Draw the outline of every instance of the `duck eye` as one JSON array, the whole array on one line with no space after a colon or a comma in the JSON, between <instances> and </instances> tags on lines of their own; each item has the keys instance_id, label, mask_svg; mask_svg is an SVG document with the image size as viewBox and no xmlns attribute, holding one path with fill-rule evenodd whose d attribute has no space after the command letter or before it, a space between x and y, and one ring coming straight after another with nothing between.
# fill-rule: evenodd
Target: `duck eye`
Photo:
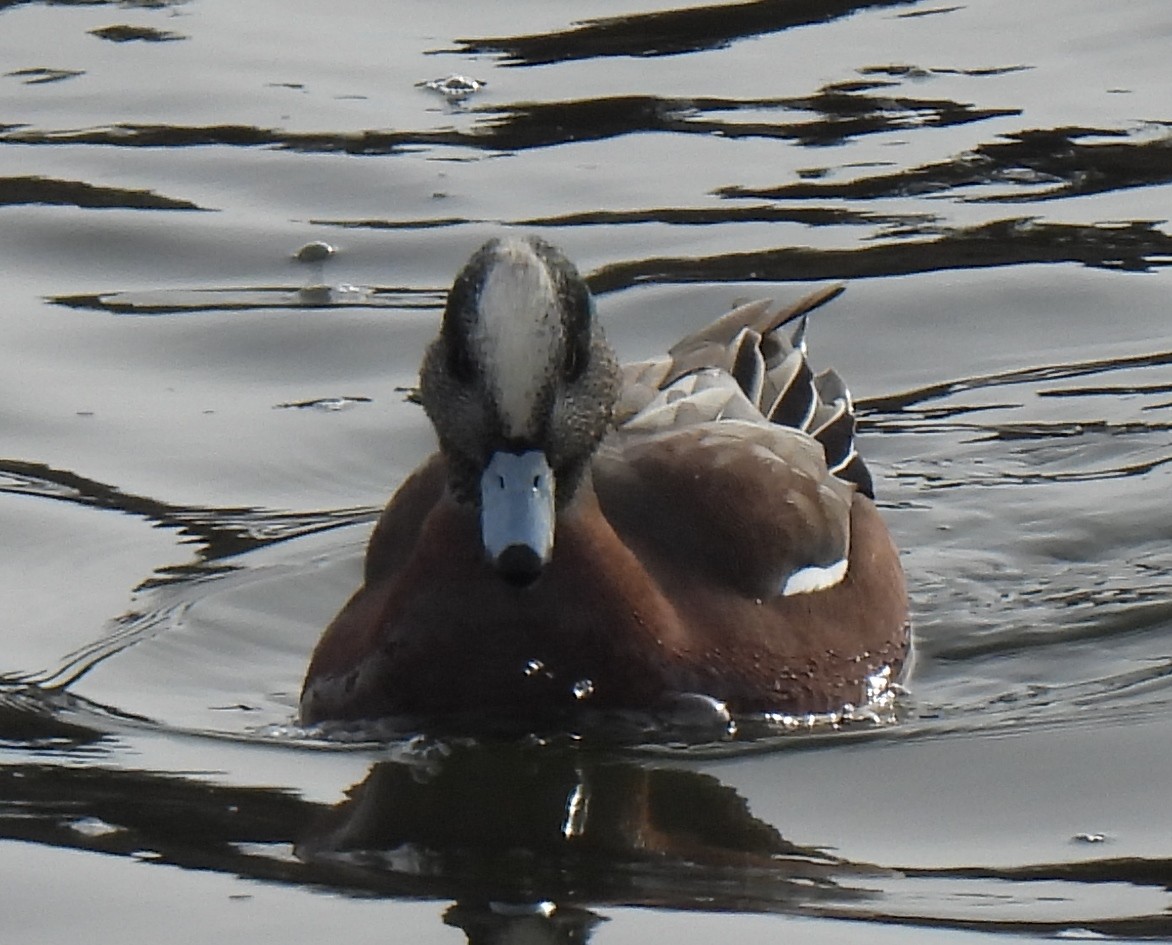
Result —
<instances>
[{"instance_id":1,"label":"duck eye","mask_svg":"<svg viewBox=\"0 0 1172 945\"><path fill-rule=\"evenodd\" d=\"M578 342L573 342L567 346L564 367L564 373L567 380L572 382L578 380L584 372L588 363L588 348L586 344Z\"/></svg>"},{"instance_id":2,"label":"duck eye","mask_svg":"<svg viewBox=\"0 0 1172 945\"><path fill-rule=\"evenodd\" d=\"M467 385L472 382L476 373L475 366L467 349L462 346L454 346L449 350L448 363L448 369L450 373L458 383Z\"/></svg>"}]
</instances>

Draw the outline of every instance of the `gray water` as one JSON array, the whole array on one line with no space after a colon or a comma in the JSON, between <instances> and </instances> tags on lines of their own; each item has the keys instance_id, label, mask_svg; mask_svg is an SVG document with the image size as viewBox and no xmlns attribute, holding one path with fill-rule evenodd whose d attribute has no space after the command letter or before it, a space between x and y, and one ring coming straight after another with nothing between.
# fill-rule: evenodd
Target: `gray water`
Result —
<instances>
[{"instance_id":1,"label":"gray water","mask_svg":"<svg viewBox=\"0 0 1172 945\"><path fill-rule=\"evenodd\" d=\"M0 359L0 606L0 931L5 941L178 942L341 939L348 942L943 941L1171 938L1172 612L1170 233L1172 198L1172 10L1165 1L762 2L676 9L667 4L552 3L0 2ZM910 580L918 657L894 719L702 747L436 743L332 744L293 725L301 674L321 629L358 583L362 549L376 510L433 443L421 412L406 399L453 273L483 239L510 229L551 238L587 273L611 338L624 357L649 356L743 298L794 299L813 284L846 279L849 291L811 324L811 357L847 377L862 409L862 445ZM418 84L458 72L488 84L457 101ZM321 265L297 262L296 250L317 239L339 250Z\"/></svg>"}]
</instances>

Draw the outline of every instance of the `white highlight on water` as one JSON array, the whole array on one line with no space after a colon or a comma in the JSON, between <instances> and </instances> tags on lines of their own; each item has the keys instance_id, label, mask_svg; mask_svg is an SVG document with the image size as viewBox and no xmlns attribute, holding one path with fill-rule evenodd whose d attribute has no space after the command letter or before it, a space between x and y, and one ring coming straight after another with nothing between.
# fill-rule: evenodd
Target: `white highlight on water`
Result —
<instances>
[{"instance_id":1,"label":"white highlight on water","mask_svg":"<svg viewBox=\"0 0 1172 945\"><path fill-rule=\"evenodd\" d=\"M584 785L580 781L569 796L566 805L566 815L563 822L562 829L563 836L568 840L584 834L586 826L586 820L589 802L589 796Z\"/></svg>"}]
</instances>

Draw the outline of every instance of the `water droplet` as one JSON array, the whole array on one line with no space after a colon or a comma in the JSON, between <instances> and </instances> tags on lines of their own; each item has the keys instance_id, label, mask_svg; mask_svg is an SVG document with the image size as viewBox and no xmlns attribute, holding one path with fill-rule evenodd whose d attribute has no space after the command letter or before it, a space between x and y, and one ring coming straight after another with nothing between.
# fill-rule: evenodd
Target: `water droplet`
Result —
<instances>
[{"instance_id":1,"label":"water droplet","mask_svg":"<svg viewBox=\"0 0 1172 945\"><path fill-rule=\"evenodd\" d=\"M459 101L475 93L484 87L487 83L468 76L457 74L453 74L445 77L418 83L417 86L437 92L450 101Z\"/></svg>"},{"instance_id":2,"label":"water droplet","mask_svg":"<svg viewBox=\"0 0 1172 945\"><path fill-rule=\"evenodd\" d=\"M98 838L121 832L125 829L94 817L86 817L74 821L70 826L76 832L88 838Z\"/></svg>"},{"instance_id":3,"label":"water droplet","mask_svg":"<svg viewBox=\"0 0 1172 945\"><path fill-rule=\"evenodd\" d=\"M313 241L301 247L295 254L295 260L304 263L321 263L333 256L337 251L335 247L323 241Z\"/></svg>"},{"instance_id":4,"label":"water droplet","mask_svg":"<svg viewBox=\"0 0 1172 945\"><path fill-rule=\"evenodd\" d=\"M572 691L575 698L579 700L584 700L594 695L595 687L591 679L581 679L574 683L572 687Z\"/></svg>"},{"instance_id":5,"label":"water droplet","mask_svg":"<svg viewBox=\"0 0 1172 945\"><path fill-rule=\"evenodd\" d=\"M533 659L526 664L524 671L524 675L527 677L531 677L536 675L544 670L544 664L541 660Z\"/></svg>"},{"instance_id":6,"label":"water droplet","mask_svg":"<svg viewBox=\"0 0 1172 945\"><path fill-rule=\"evenodd\" d=\"M584 784L578 783L567 799L566 810L566 815L562 828L563 835L567 840L585 834L587 811L589 804L589 795Z\"/></svg>"}]
</instances>

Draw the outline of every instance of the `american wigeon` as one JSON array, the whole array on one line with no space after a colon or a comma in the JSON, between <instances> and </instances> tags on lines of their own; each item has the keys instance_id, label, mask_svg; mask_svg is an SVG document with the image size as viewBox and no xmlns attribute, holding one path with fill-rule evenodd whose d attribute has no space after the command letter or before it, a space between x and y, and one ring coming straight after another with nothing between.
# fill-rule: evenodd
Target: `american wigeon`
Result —
<instances>
[{"instance_id":1,"label":"american wigeon","mask_svg":"<svg viewBox=\"0 0 1172 945\"><path fill-rule=\"evenodd\" d=\"M654 360L620 367L599 326L590 293L574 267L557 249L539 239L492 240L473 255L449 291L440 333L424 355L418 393L441 447L398 489L374 529L367 552L363 585L328 627L313 654L299 703L302 722L386 717L505 716L545 721L575 707L650 710L696 694L723 702L733 712L823 713L866 702L874 678L898 673L908 650L907 599L898 552L872 500L871 478L854 448L854 418L848 391L835 373L811 374L802 339L806 313L842 291L831 287L778 312L765 302L740 306ZM798 319L792 338L780 329Z\"/></svg>"}]
</instances>

